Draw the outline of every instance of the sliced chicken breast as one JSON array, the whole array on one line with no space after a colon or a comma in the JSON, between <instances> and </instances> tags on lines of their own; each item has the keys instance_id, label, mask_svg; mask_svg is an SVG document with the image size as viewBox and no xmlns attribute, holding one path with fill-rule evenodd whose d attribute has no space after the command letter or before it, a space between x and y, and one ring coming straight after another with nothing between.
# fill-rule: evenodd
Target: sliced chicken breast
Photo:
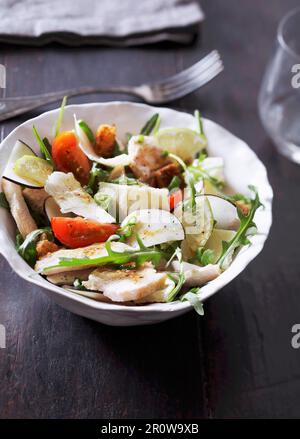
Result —
<instances>
[{"instance_id":1,"label":"sliced chicken breast","mask_svg":"<svg viewBox=\"0 0 300 439\"><path fill-rule=\"evenodd\" d=\"M45 186L46 192L51 195L59 206L62 213L67 213L71 212L88 219L92 219L104 223L115 223L115 218L113 217L98 205L92 197L83 189L78 181L74 177L72 173L54 172L48 177Z\"/></svg>"},{"instance_id":2,"label":"sliced chicken breast","mask_svg":"<svg viewBox=\"0 0 300 439\"><path fill-rule=\"evenodd\" d=\"M22 191L22 187L19 185L5 179L2 179L2 187L7 200L9 204L11 213L17 225L19 231L23 238L24 238L30 233L38 228L30 213L23 196Z\"/></svg>"},{"instance_id":3,"label":"sliced chicken breast","mask_svg":"<svg viewBox=\"0 0 300 439\"><path fill-rule=\"evenodd\" d=\"M88 269L70 271L54 274L47 276L47 280L52 283L56 285L73 285L75 279L84 280L88 280L89 274L93 271L93 267Z\"/></svg>"},{"instance_id":4,"label":"sliced chicken breast","mask_svg":"<svg viewBox=\"0 0 300 439\"><path fill-rule=\"evenodd\" d=\"M154 139L150 136L144 136L142 143L140 140L140 136L132 136L128 144L128 152L131 159L130 167L133 173L139 180L152 186L156 186L156 178L155 171L168 165L172 163L170 159L162 155L162 150L158 147L154 145Z\"/></svg>"},{"instance_id":5,"label":"sliced chicken breast","mask_svg":"<svg viewBox=\"0 0 300 439\"><path fill-rule=\"evenodd\" d=\"M154 268L147 267L136 270L129 270L125 269L121 270L115 270L99 268L92 272L89 277L88 281L83 281L84 288L94 291L101 291L107 297L113 301L118 302L136 301L152 293L165 287L167 277L166 273L157 273Z\"/></svg>"},{"instance_id":6,"label":"sliced chicken breast","mask_svg":"<svg viewBox=\"0 0 300 439\"><path fill-rule=\"evenodd\" d=\"M168 278L167 277L165 287L150 294L134 302L137 304L156 303L162 303L167 302L168 296L170 292L175 286L175 282Z\"/></svg>"},{"instance_id":7,"label":"sliced chicken breast","mask_svg":"<svg viewBox=\"0 0 300 439\"><path fill-rule=\"evenodd\" d=\"M89 266L88 265L80 266L75 265L68 267L57 267L49 269L49 267L53 267L57 265L61 258L88 258L93 259L104 256L108 255L107 251L105 247L105 243L98 244L94 244L86 247L75 249L62 249L48 255L37 261L35 266L35 270L46 275L61 273L69 271L80 270L84 270L88 268L93 267L93 265ZM131 249L131 247L123 243L117 242L112 242L111 245L112 250L119 252L123 252L127 250Z\"/></svg>"},{"instance_id":8,"label":"sliced chicken breast","mask_svg":"<svg viewBox=\"0 0 300 439\"><path fill-rule=\"evenodd\" d=\"M201 286L214 279L220 275L221 271L219 265L215 264L216 265L210 264L202 267L192 264L185 262L184 261L183 266L185 278L185 285L192 287L197 286ZM174 270L179 271L180 269L180 265L178 261L173 261L172 266Z\"/></svg>"}]
</instances>

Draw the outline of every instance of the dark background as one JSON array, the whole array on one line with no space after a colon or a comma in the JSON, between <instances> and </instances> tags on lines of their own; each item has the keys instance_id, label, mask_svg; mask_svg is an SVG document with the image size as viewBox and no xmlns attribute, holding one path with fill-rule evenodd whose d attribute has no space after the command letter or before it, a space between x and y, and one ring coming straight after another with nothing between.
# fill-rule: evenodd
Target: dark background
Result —
<instances>
[{"instance_id":1,"label":"dark background","mask_svg":"<svg viewBox=\"0 0 300 439\"><path fill-rule=\"evenodd\" d=\"M51 302L40 289L17 277L1 257L0 262L0 322L7 327L7 348L0 351L0 418L140 418L178 418L195 417L199 418L300 417L300 351L291 347L291 326L300 322L299 229L299 195L300 169L277 154L262 128L257 113L257 95L264 69L274 43L278 21L286 11L299 4L297 0L242 1L234 0L202 0L207 17L202 29L202 40L189 47L169 45L125 49L97 48L66 48L56 45L38 48L4 46L0 47L0 62L7 66L7 97L51 91L83 85L134 84L153 80L179 71L195 62L211 49L219 49L225 64L225 72L203 89L174 103L173 107L192 112L196 108L247 141L266 165L275 194L274 207L274 222L269 239L262 253L237 279L205 303L205 316L201 319L193 312L169 322L149 327L118 328L108 327L71 314ZM30 116L26 115L1 125L1 138ZM109 95L74 99L70 102L83 102L124 98Z\"/></svg>"}]
</instances>

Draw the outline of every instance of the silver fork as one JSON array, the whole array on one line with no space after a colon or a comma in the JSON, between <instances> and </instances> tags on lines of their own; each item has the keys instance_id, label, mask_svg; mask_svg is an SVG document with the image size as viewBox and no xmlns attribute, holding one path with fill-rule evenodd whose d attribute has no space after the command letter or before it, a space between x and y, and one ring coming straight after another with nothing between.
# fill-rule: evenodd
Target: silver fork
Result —
<instances>
[{"instance_id":1,"label":"silver fork","mask_svg":"<svg viewBox=\"0 0 300 439\"><path fill-rule=\"evenodd\" d=\"M61 100L65 96L69 97L97 93L121 93L133 95L148 103L155 104L160 104L169 102L184 96L203 86L210 81L223 70L223 64L218 51L214 50L202 59L193 65L177 74L152 84L143 84L139 86L114 86L92 87L87 86L74 89L60 91L33 96L6 98L0 99L0 122L47 104Z\"/></svg>"}]
</instances>

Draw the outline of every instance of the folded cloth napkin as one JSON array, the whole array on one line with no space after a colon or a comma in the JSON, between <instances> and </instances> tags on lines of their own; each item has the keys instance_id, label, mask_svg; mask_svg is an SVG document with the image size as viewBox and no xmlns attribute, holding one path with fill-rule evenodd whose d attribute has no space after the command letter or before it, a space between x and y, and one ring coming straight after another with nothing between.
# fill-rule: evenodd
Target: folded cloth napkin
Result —
<instances>
[{"instance_id":1,"label":"folded cloth napkin","mask_svg":"<svg viewBox=\"0 0 300 439\"><path fill-rule=\"evenodd\" d=\"M204 16L197 0L0 0L0 42L6 42L28 44L43 44L54 41L70 45L89 44L105 44L123 46L169 41L188 43L192 41Z\"/></svg>"}]
</instances>

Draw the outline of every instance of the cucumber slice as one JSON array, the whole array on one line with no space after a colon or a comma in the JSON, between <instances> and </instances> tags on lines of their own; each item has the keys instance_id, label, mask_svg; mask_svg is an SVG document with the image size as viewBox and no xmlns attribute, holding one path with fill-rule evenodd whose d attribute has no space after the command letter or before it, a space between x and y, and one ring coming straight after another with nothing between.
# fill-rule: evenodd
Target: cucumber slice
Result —
<instances>
[{"instance_id":1,"label":"cucumber slice","mask_svg":"<svg viewBox=\"0 0 300 439\"><path fill-rule=\"evenodd\" d=\"M197 153L204 149L207 145L206 138L202 135L188 128L168 128L160 130L156 135L155 139L158 146L162 149L175 154L185 161L189 161L193 159L196 153Z\"/></svg>"},{"instance_id":2,"label":"cucumber slice","mask_svg":"<svg viewBox=\"0 0 300 439\"><path fill-rule=\"evenodd\" d=\"M35 157L37 157L37 155L26 143L21 140L17 140L8 159L5 169L3 173L3 178L13 182L20 185L32 188L39 188L43 186L28 180L20 176L16 175L13 168L16 161L25 155Z\"/></svg>"},{"instance_id":3,"label":"cucumber slice","mask_svg":"<svg viewBox=\"0 0 300 439\"><path fill-rule=\"evenodd\" d=\"M23 155L14 163L13 168L14 173L19 177L36 185L42 187L45 183L48 177L53 171L53 167L45 160L41 158L35 156L29 155Z\"/></svg>"},{"instance_id":4,"label":"cucumber slice","mask_svg":"<svg viewBox=\"0 0 300 439\"><path fill-rule=\"evenodd\" d=\"M205 249L208 249L213 250L214 254L214 258L213 263L216 263L220 256L221 256L222 250L222 241L229 241L232 239L236 232L231 230L215 229L214 229L209 239L208 240L205 245Z\"/></svg>"}]
</instances>

